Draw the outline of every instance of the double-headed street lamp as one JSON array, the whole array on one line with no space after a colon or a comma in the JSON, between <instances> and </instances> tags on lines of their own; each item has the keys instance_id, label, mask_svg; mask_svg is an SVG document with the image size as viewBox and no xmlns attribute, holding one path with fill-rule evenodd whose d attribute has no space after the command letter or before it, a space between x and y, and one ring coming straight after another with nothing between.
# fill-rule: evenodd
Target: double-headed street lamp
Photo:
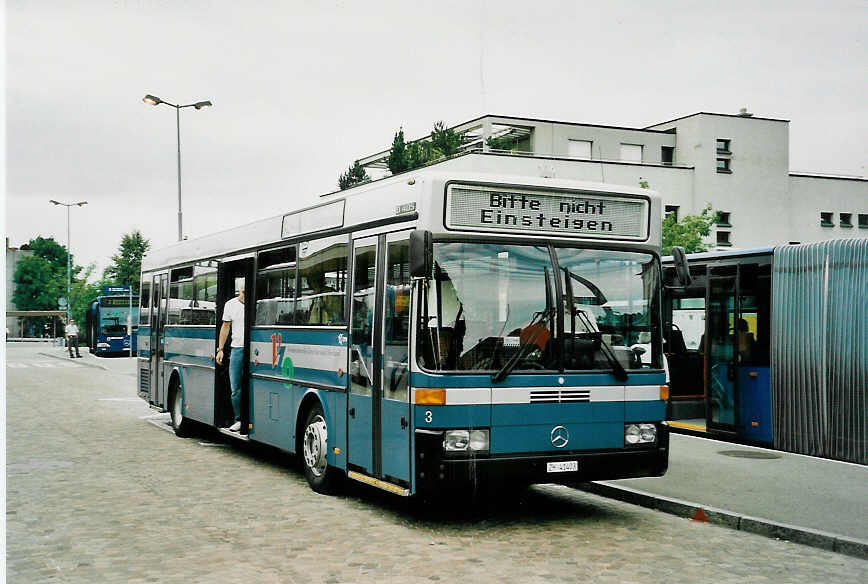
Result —
<instances>
[{"instance_id":1,"label":"double-headed street lamp","mask_svg":"<svg viewBox=\"0 0 868 584\"><path fill-rule=\"evenodd\" d=\"M176 109L177 156L178 175L178 239L180 242L183 238L182 233L182 217L181 194L181 159L180 142L179 113L181 108L193 107L198 110L212 106L211 101L199 101L191 104L181 105L173 104L153 95L148 94L144 96L143 101L148 104L154 106L165 104Z\"/></svg>"},{"instance_id":2,"label":"double-headed street lamp","mask_svg":"<svg viewBox=\"0 0 868 584\"><path fill-rule=\"evenodd\" d=\"M67 240L66 244L67 252L67 277L66 318L66 323L68 326L70 319L71 298L70 294L71 284L71 258L70 235L70 214L69 209L73 206L77 206L81 207L87 204L87 201L81 201L73 203L65 203L54 200L50 200L50 203L57 206L65 206L67 209Z\"/></svg>"}]
</instances>

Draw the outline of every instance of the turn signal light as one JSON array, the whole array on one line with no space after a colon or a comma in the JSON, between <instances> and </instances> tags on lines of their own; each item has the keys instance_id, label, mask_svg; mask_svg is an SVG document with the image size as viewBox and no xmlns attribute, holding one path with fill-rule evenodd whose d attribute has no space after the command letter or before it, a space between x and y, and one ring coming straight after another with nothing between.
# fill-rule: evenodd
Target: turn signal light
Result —
<instances>
[{"instance_id":1,"label":"turn signal light","mask_svg":"<svg viewBox=\"0 0 868 584\"><path fill-rule=\"evenodd\" d=\"M446 405L446 390L443 388L438 388L436 389L416 389L415 394L415 403L418 405Z\"/></svg>"},{"instance_id":2,"label":"turn signal light","mask_svg":"<svg viewBox=\"0 0 868 584\"><path fill-rule=\"evenodd\" d=\"M660 399L664 401L668 400L669 398L669 389L667 385L661 385L660 388Z\"/></svg>"}]
</instances>

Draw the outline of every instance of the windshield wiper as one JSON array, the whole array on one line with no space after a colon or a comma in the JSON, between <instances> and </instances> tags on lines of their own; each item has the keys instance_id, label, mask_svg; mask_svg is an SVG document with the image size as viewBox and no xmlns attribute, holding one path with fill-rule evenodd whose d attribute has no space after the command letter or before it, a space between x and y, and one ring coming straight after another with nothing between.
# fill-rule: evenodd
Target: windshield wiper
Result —
<instances>
[{"instance_id":1,"label":"windshield wiper","mask_svg":"<svg viewBox=\"0 0 868 584\"><path fill-rule=\"evenodd\" d=\"M536 313L531 321L525 329L533 328L531 334L528 338L526 343L522 344L518 352L511 358L504 365L499 371L491 375L491 381L497 383L503 380L517 365L526 355L528 347L535 346L535 342L540 333L546 327L541 327L535 326L545 319L552 318L556 309L553 307L549 309Z\"/></svg>"},{"instance_id":2,"label":"windshield wiper","mask_svg":"<svg viewBox=\"0 0 868 584\"><path fill-rule=\"evenodd\" d=\"M607 343L603 337L602 332L594 330L593 325L584 310L575 308L573 290L571 283L571 279L579 277L572 274L566 266L563 269L567 278L566 284L570 314L572 326L571 336L573 344L575 340L574 317L577 314L583 322L586 329L599 339L602 352L612 368L615 379L622 382L628 380L628 374L626 370L618 360L611 346ZM591 289L600 297L603 297L601 292L595 286ZM585 280L586 285L591 284Z\"/></svg>"},{"instance_id":3,"label":"windshield wiper","mask_svg":"<svg viewBox=\"0 0 868 584\"><path fill-rule=\"evenodd\" d=\"M551 282L549 273L547 268L544 268L545 283L546 289L546 309L535 314L525 329L529 329L533 326L532 331L525 344L521 345L519 350L513 357L509 359L499 371L491 375L491 382L498 383L508 376L517 365L525 356L527 347L534 346L537 337L544 328L536 326L545 319L553 319L556 308L552 301L550 291Z\"/></svg>"}]
</instances>

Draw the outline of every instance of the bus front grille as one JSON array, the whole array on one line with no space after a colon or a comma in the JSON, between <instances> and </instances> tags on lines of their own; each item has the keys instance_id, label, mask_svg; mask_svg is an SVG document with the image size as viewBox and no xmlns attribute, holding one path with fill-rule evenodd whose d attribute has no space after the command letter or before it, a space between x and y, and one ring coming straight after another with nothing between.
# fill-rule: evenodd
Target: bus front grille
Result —
<instances>
[{"instance_id":1,"label":"bus front grille","mask_svg":"<svg viewBox=\"0 0 868 584\"><path fill-rule=\"evenodd\" d=\"M530 403L559 403L590 402L590 390L586 389L542 389L540 390L531 390L530 395Z\"/></svg>"}]
</instances>

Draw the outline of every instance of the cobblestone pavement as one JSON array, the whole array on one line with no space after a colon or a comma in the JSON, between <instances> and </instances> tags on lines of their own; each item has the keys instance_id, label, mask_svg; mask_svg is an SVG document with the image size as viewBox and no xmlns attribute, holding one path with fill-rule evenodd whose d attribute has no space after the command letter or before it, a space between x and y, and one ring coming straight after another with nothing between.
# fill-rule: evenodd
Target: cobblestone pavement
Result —
<instances>
[{"instance_id":1,"label":"cobblestone pavement","mask_svg":"<svg viewBox=\"0 0 868 584\"><path fill-rule=\"evenodd\" d=\"M313 494L287 456L270 449L227 442L212 434L182 440L151 423L160 419L135 397L135 378L123 368L73 367L16 367L12 364L40 360L32 349L7 347L7 581L12 582L456 582L739 582L868 582L868 561L683 519L561 487L543 486L475 508L431 510L354 485L342 496L329 497Z\"/></svg>"}]
</instances>

